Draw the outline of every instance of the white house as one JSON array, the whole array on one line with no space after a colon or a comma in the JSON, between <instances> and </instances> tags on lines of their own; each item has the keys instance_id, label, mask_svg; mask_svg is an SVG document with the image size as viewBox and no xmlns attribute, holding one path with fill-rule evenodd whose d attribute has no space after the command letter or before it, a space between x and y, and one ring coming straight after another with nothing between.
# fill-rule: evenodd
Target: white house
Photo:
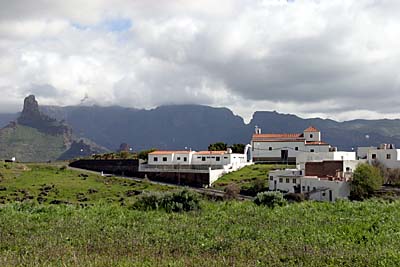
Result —
<instances>
[{"instance_id":1,"label":"white house","mask_svg":"<svg viewBox=\"0 0 400 267\"><path fill-rule=\"evenodd\" d=\"M245 154L233 153L231 149L224 151L155 151L148 154L148 163L139 165L139 171L150 174L165 175L171 177L175 173L179 180L182 181L184 174L191 179L196 176L196 174L203 175L207 174L209 178L206 184L210 185L220 177L225 174L239 169L252 164L251 158L249 159L247 153L250 147L246 146Z\"/></svg>"},{"instance_id":2,"label":"white house","mask_svg":"<svg viewBox=\"0 0 400 267\"><path fill-rule=\"evenodd\" d=\"M378 161L386 166L386 167L391 169L396 168L400 168L400 149L396 149L394 145L390 144L383 144L378 147L359 147L357 150L357 154L358 158L362 158L366 159L367 162L371 164L375 161Z\"/></svg>"},{"instance_id":3,"label":"white house","mask_svg":"<svg viewBox=\"0 0 400 267\"><path fill-rule=\"evenodd\" d=\"M260 128L256 127L256 132L253 134L251 142L253 158L253 162L278 163L284 163L295 164L297 158L301 153L308 152L314 153L317 152L328 152L331 150L331 146L327 143L321 141L321 132L314 127L310 126L301 133L283 133L277 134L273 133L267 134L262 134Z\"/></svg>"},{"instance_id":4,"label":"white house","mask_svg":"<svg viewBox=\"0 0 400 267\"><path fill-rule=\"evenodd\" d=\"M283 192L292 193L302 193L308 195L310 199L320 201L334 201L338 199L346 199L350 194L350 190L349 179L344 177L327 177L309 176L305 176L304 171L296 169L287 169L285 170L281 170L271 171L269 174L269 190L274 191L278 190Z\"/></svg>"}]
</instances>

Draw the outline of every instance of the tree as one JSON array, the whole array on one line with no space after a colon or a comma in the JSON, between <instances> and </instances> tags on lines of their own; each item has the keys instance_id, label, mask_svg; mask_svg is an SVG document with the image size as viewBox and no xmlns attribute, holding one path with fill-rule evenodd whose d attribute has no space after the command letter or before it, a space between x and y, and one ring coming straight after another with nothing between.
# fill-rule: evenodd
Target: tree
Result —
<instances>
[{"instance_id":1,"label":"tree","mask_svg":"<svg viewBox=\"0 0 400 267\"><path fill-rule=\"evenodd\" d=\"M220 142L216 142L218 143L211 144L208 146L208 150L211 151L223 151L227 150L227 146L228 147L226 143Z\"/></svg>"},{"instance_id":2,"label":"tree","mask_svg":"<svg viewBox=\"0 0 400 267\"><path fill-rule=\"evenodd\" d=\"M148 157L148 154L157 150L154 148L151 149L147 150L143 150L138 153L138 158L143 160L147 161Z\"/></svg>"},{"instance_id":3,"label":"tree","mask_svg":"<svg viewBox=\"0 0 400 267\"><path fill-rule=\"evenodd\" d=\"M245 145L243 144L233 144L231 147L233 153L238 153L243 154L245 149Z\"/></svg>"},{"instance_id":4,"label":"tree","mask_svg":"<svg viewBox=\"0 0 400 267\"><path fill-rule=\"evenodd\" d=\"M351 184L350 195L350 199L355 200L362 200L371 197L375 191L379 189L382 185L384 181L381 173L379 169L371 165L365 163L359 165L354 172L353 177Z\"/></svg>"}]
</instances>

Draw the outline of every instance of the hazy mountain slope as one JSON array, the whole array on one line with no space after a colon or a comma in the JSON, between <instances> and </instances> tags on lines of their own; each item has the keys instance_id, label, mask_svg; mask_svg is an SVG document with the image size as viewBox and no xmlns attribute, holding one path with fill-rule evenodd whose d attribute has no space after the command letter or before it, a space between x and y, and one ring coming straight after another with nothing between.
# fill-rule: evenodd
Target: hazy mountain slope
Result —
<instances>
[{"instance_id":1,"label":"hazy mountain slope","mask_svg":"<svg viewBox=\"0 0 400 267\"><path fill-rule=\"evenodd\" d=\"M21 125L11 125L0 130L0 159L9 159L14 156L18 161L27 162L38 161L40 162L57 159L67 148L62 135L51 135L41 132L37 129Z\"/></svg>"},{"instance_id":2,"label":"hazy mountain slope","mask_svg":"<svg viewBox=\"0 0 400 267\"><path fill-rule=\"evenodd\" d=\"M9 114L0 114L0 128L7 126L11 121L15 121L17 119L18 115L17 113L11 113Z\"/></svg>"},{"instance_id":3,"label":"hazy mountain slope","mask_svg":"<svg viewBox=\"0 0 400 267\"><path fill-rule=\"evenodd\" d=\"M41 109L48 114L64 114L64 117L59 117L59 119L64 118L79 136L85 136L102 145L110 149L117 149L122 142L126 142L132 145L137 150L154 147L161 149L182 149L186 147L194 149L205 149L212 142L224 141L230 143L243 142L247 142L248 136L246 128L242 118L233 114L229 109L223 108L215 108L197 105L178 105L176 106L164 106L151 110L144 110L130 109L119 107L100 107L96 106L88 107L69 107L61 108L63 111L58 110L54 107Z\"/></svg>"},{"instance_id":4,"label":"hazy mountain slope","mask_svg":"<svg viewBox=\"0 0 400 267\"><path fill-rule=\"evenodd\" d=\"M392 143L400 147L400 120L355 120L344 122L339 122L317 118L305 119L289 114L281 114L276 112L260 111L255 112L249 125L244 124L242 118L234 115L229 109L192 105L177 105L175 106L165 106L150 110L142 110L117 107L100 107L96 106L86 107L79 106L67 107L43 107L44 112L60 119L65 119L79 136L85 136L110 149L116 149L122 141L131 144L135 150L153 147L164 149L181 149L187 146L196 149L205 149L211 142L223 141L229 143L246 143L250 141L255 125L261 126L263 133L300 132L311 124L320 129L324 140L340 148L349 150L358 146L378 145L382 143Z\"/></svg>"}]
</instances>

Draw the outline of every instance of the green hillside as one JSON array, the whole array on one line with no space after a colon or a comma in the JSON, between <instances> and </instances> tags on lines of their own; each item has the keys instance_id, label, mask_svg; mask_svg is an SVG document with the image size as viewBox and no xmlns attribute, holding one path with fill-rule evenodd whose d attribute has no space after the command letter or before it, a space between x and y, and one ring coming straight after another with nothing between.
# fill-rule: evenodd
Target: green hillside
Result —
<instances>
[{"instance_id":1,"label":"green hillside","mask_svg":"<svg viewBox=\"0 0 400 267\"><path fill-rule=\"evenodd\" d=\"M37 129L16 124L15 126L3 128L0 132L0 159L8 159L15 156L17 160L22 162L31 161L45 161L57 159L67 148L64 142L64 135L52 135L41 132Z\"/></svg>"}]
</instances>

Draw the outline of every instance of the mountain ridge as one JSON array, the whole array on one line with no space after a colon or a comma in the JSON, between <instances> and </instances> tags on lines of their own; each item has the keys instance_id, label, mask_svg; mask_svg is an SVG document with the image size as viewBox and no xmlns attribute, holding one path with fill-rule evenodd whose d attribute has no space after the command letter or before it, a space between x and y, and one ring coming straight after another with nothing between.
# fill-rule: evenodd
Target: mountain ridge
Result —
<instances>
[{"instance_id":1,"label":"mountain ridge","mask_svg":"<svg viewBox=\"0 0 400 267\"><path fill-rule=\"evenodd\" d=\"M261 127L264 133L301 132L311 124L321 130L323 139L332 145L342 149L349 150L354 149L358 146L376 146L382 143L392 143L400 147L400 119L390 119L372 120L358 119L341 122L330 119L314 118L302 118L293 114L284 114L273 111L255 111L249 123L245 123L242 117L234 114L231 110L225 107L212 107L204 105L187 105L166 105L150 109L140 109L117 106L68 106L64 107L54 106L39 106L41 112L60 121L65 120L67 124L71 126L77 136L81 138L88 138L100 145L112 150L117 150L120 144L125 142L131 144L135 150L139 150L151 148L166 149L184 149L185 147L199 150L206 149L210 143L222 141L230 144L237 143L249 143L255 126ZM0 123L9 120L12 116L8 114L0 115Z\"/></svg>"}]
</instances>

